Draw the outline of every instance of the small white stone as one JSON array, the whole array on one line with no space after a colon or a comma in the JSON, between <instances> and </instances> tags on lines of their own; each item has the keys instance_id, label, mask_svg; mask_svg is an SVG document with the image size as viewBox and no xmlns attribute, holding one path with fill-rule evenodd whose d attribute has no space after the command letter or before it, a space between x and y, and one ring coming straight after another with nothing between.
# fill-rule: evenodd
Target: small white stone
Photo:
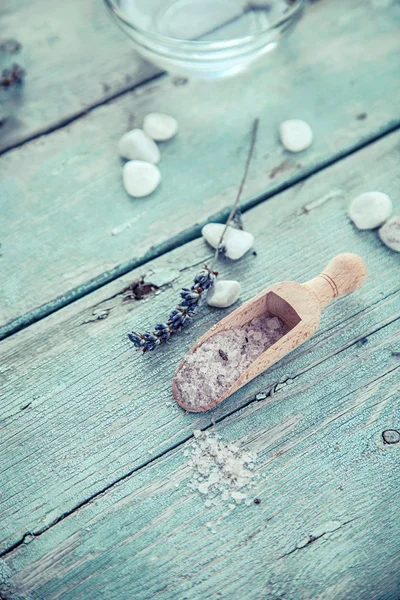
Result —
<instances>
[{"instance_id":1,"label":"small white stone","mask_svg":"<svg viewBox=\"0 0 400 600\"><path fill-rule=\"evenodd\" d=\"M152 138L157 141L165 141L175 136L178 131L178 124L175 118L169 115L158 113L150 113L144 118L143 127L144 131Z\"/></svg>"},{"instance_id":2,"label":"small white stone","mask_svg":"<svg viewBox=\"0 0 400 600\"><path fill-rule=\"evenodd\" d=\"M123 135L118 144L118 150L121 157L131 160L140 160L151 163L156 164L160 161L160 152L158 147L148 134L141 129L134 129Z\"/></svg>"},{"instance_id":3,"label":"small white stone","mask_svg":"<svg viewBox=\"0 0 400 600\"><path fill-rule=\"evenodd\" d=\"M305 150L312 144L313 138L313 133L311 127L304 121L297 119L290 119L292 120L287 120L281 123L280 128L280 135L282 143L286 149L292 152L299 152Z\"/></svg>"},{"instance_id":4,"label":"small white stone","mask_svg":"<svg viewBox=\"0 0 400 600\"><path fill-rule=\"evenodd\" d=\"M390 216L392 212L392 203L390 197L384 193L373 191L364 193L354 198L350 204L348 211L349 216L357 228L364 230L373 229L378 227L384 223Z\"/></svg>"},{"instance_id":5,"label":"small white stone","mask_svg":"<svg viewBox=\"0 0 400 600\"><path fill-rule=\"evenodd\" d=\"M228 307L235 303L239 297L241 290L240 283L234 280L216 280L214 284L208 293L206 300L208 305L215 307Z\"/></svg>"},{"instance_id":6,"label":"small white stone","mask_svg":"<svg viewBox=\"0 0 400 600\"><path fill-rule=\"evenodd\" d=\"M253 235L247 232L230 227L228 227L224 237L223 244L226 249L226 256L233 260L237 260L243 256L254 244L254 239ZM220 239L225 227L223 224L213 223L209 223L203 227L202 234L205 239L212 247L217 248L219 244Z\"/></svg>"},{"instance_id":7,"label":"small white stone","mask_svg":"<svg viewBox=\"0 0 400 600\"><path fill-rule=\"evenodd\" d=\"M400 216L392 216L379 230L379 236L383 243L391 249L397 252L400 252Z\"/></svg>"},{"instance_id":8,"label":"small white stone","mask_svg":"<svg viewBox=\"0 0 400 600\"><path fill-rule=\"evenodd\" d=\"M153 164L142 161L133 160L126 163L123 168L123 181L125 189L130 196L137 197L143 197L152 193L158 186L161 180L161 175L159 169Z\"/></svg>"}]
</instances>

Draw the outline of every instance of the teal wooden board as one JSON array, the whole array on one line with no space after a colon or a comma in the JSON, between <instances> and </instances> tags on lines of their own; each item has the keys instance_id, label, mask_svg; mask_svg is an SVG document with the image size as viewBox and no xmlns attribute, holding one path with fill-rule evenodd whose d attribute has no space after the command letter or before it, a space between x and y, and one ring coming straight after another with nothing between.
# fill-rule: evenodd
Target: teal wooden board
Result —
<instances>
[{"instance_id":1,"label":"teal wooden board","mask_svg":"<svg viewBox=\"0 0 400 600\"><path fill-rule=\"evenodd\" d=\"M282 391L279 401L272 403L255 402L224 420L214 428L220 436L258 454L257 473L260 477L250 495L261 499L261 504L239 505L231 510L221 498L214 507L207 508L201 495L187 487L191 474L185 455L186 444L155 461L37 537L28 536L24 543L2 561L0 590L7 598L30 600L95 600L102 598L146 600L157 598L164 600L213 598L254 600L284 598L288 600L397 600L400 593L400 524L397 517L400 486L398 474L400 444L383 445L382 431L399 423L398 385L400 370L399 357L390 354L398 339L398 320L368 336L368 345L343 348L313 372L300 376Z\"/></svg>"},{"instance_id":2,"label":"teal wooden board","mask_svg":"<svg viewBox=\"0 0 400 600\"><path fill-rule=\"evenodd\" d=\"M0 54L0 65L8 66L17 61L26 71L25 84L15 92L8 90L2 94L0 89L0 113L4 119L0 132L0 153L60 126L93 108L151 78L159 71L136 54L130 41L109 17L103 2L96 0L69 0L65 2L55 2L51 0L11 1L6 0L1 3L0 39L16 39L22 46L20 53L8 56Z\"/></svg>"},{"instance_id":3,"label":"teal wooden board","mask_svg":"<svg viewBox=\"0 0 400 600\"><path fill-rule=\"evenodd\" d=\"M306 280L317 274L335 254L345 251L358 252L367 262L369 274L366 286L352 297L340 299L325 312L319 331L314 338L212 412L199 415L186 414L174 404L171 394L172 375L179 361L195 340L227 312L204 310L194 324L161 351L142 356L131 351L125 332L133 328L144 331L166 316L175 304L181 287L187 285L204 262L210 259L210 251L201 240L196 240L154 261L9 338L2 343L0 464L3 494L0 499L1 547L4 551L21 541L28 532L39 533L86 500L188 438L193 428L204 427L247 404L260 391L269 391L278 382L290 378L303 386L306 391L328 386L330 399L324 410L336 410L335 389L342 390L341 373L343 359L354 361L353 370L362 393L361 376L367 381L391 360L389 350L398 351L399 341L393 339L376 364L359 341L377 332L381 341L400 314L399 285L399 256L383 246L375 232L360 232L351 225L346 213L349 200L364 190L377 189L390 193L399 212L399 134L393 134L249 211L245 216L245 227L255 235L257 256L250 254L237 263L222 263L221 276L240 279L243 287L242 301L272 283L284 279ZM121 290L142 274L161 285L159 293L143 301L123 302Z\"/></svg>"},{"instance_id":4,"label":"teal wooden board","mask_svg":"<svg viewBox=\"0 0 400 600\"><path fill-rule=\"evenodd\" d=\"M294 33L280 49L248 73L238 78L209 84L192 82L185 86L175 86L169 77L145 86L89 113L77 122L4 155L0 161L1 178L0 209L2 213L0 273L3 283L0 293L0 309L4 335L51 312L148 260L197 236L202 223L216 215L220 218L232 201L243 169L251 124L257 115L261 120L257 145L244 195L243 207L248 207L355 149L398 125L399 88L397 84L400 10L398 3L379 8L362 0L314 3ZM144 114L151 110L160 110L177 115L180 125L180 135L162 148L162 184L152 197L139 200L130 199L121 187L121 163L115 152L118 137L133 124L140 125ZM278 123L289 117L304 118L313 126L316 143L307 151L297 156L284 153L277 139Z\"/></svg>"}]
</instances>

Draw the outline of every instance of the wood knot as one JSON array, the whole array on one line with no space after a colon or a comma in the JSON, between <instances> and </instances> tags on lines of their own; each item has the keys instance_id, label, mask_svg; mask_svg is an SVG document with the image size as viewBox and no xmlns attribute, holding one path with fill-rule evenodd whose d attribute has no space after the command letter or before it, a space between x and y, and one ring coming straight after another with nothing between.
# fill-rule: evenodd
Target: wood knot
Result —
<instances>
[{"instance_id":1,"label":"wood knot","mask_svg":"<svg viewBox=\"0 0 400 600\"><path fill-rule=\"evenodd\" d=\"M382 432L382 436L384 444L395 444L400 442L400 432L396 430L392 429L389 429Z\"/></svg>"}]
</instances>

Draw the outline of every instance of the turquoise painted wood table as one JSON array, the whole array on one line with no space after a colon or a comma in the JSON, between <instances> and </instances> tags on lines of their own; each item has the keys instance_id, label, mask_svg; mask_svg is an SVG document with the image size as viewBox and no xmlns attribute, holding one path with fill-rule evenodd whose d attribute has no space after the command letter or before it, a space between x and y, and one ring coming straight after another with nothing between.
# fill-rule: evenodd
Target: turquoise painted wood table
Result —
<instances>
[{"instance_id":1,"label":"turquoise painted wood table","mask_svg":"<svg viewBox=\"0 0 400 600\"><path fill-rule=\"evenodd\" d=\"M375 232L355 230L346 213L350 200L363 191L380 190L391 195L397 215L400 211L400 3L395 0L322 0L309 3L303 21L276 52L239 77L211 83L175 80L140 59L97 1L3 0L0 7L0 36L23 44L15 60L26 68L26 80L0 125L0 338L0 600L145 600L155 598L163 600L400 600L400 256L383 245ZM369 273L363 289L329 306L314 337L212 411L189 415L174 403L171 392L172 375L189 346L231 309L203 309L193 324L163 348L143 356L133 352L125 333L133 328L143 331L168 314L180 293L212 254L199 234L203 223L226 220L244 166L251 124L258 117L261 123L241 202L245 227L255 235L255 253L219 266L222 275L242 282L241 303L279 279L305 281L318 273L335 254L355 251L365 259ZM195 430L204 430L256 454L254 484L245 501L228 508L223 498L211 504L188 486L192 476L188 461ZM151 198L131 199L124 192L116 146L120 136L154 110L175 114L181 127L178 137L162 149L162 184ZM311 124L315 138L311 149L296 155L285 152L276 136L281 120L300 117ZM134 288L140 280L153 284L142 299Z\"/></svg>"}]
</instances>

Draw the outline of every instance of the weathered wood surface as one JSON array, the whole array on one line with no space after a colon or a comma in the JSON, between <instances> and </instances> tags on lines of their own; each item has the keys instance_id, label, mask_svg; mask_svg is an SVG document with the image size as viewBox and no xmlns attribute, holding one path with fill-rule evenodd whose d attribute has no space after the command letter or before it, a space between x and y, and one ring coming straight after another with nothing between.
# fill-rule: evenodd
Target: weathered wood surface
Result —
<instances>
[{"instance_id":1,"label":"weathered wood surface","mask_svg":"<svg viewBox=\"0 0 400 600\"><path fill-rule=\"evenodd\" d=\"M393 312L393 296L340 326L352 329L352 344L334 348L332 335L319 343L322 362L298 376L267 402L256 401L222 421L215 429L222 437L258 453L257 472L261 477L252 491L252 497L261 499L261 504L241 505L231 510L223 500L207 509L202 496L186 487L191 475L185 455L186 443L132 475L37 537L27 536L25 542L3 559L0 571L0 591L6 598L30 600L94 600L100 598L147 600L153 598L171 599L242 598L249 600L349 600L398 600L400 593L400 524L398 518L400 484L398 475L400 443L392 446L383 444L382 431L399 424L398 390L400 359L391 353L398 342L398 321L384 325L386 309ZM378 308L379 315L365 345L357 344L355 336L370 325ZM149 420L148 436L158 422L154 415ZM108 461L113 461L111 439ZM79 476L84 477L86 471L79 469ZM330 312L339 316L337 307ZM154 433L159 436L161 423Z\"/></svg>"},{"instance_id":2,"label":"weathered wood surface","mask_svg":"<svg viewBox=\"0 0 400 600\"><path fill-rule=\"evenodd\" d=\"M257 115L261 122L256 151L244 195L248 206L396 126L398 122L399 88L397 84L400 10L397 2L385 7L362 0L314 3L294 33L274 55L240 78L208 84L192 82L185 86L175 86L169 78L143 87L91 112L77 122L4 155L0 162L2 177L0 199L3 218L2 229L0 310L3 335L46 314L149 259L198 235L199 224L226 209L231 203L243 166L251 122ZM162 149L162 185L150 199L131 200L123 190L121 182L121 163L115 153L118 137L133 124L140 124L144 114L153 108L178 115L181 129L179 136ZM314 128L315 142L311 149L297 156L285 154L277 140L278 125L285 117L305 118Z\"/></svg>"},{"instance_id":3,"label":"weathered wood surface","mask_svg":"<svg viewBox=\"0 0 400 600\"><path fill-rule=\"evenodd\" d=\"M154 76L159 71L138 56L128 38L111 20L101 0L69 0L65 2L55 2L51 0L34 0L30 2L10 0L2 0L0 7L0 39L16 39L22 46L20 53L6 58L9 62L16 61L26 69L25 84L17 94L12 93L0 95L0 111L6 119L0 129L0 152L55 128L100 104L130 89ZM2 100L7 103L1 111Z\"/></svg>"},{"instance_id":4,"label":"weathered wood surface","mask_svg":"<svg viewBox=\"0 0 400 600\"><path fill-rule=\"evenodd\" d=\"M391 194L398 208L400 134L393 134L246 213L246 227L255 234L257 257L250 254L237 263L220 265L224 275L239 279L243 284L243 301L275 281L283 279L305 281L319 272L333 255L345 251L357 252L366 259L369 275L365 287L350 297L340 299L325 311L319 333L306 344L210 413L187 415L172 402L171 383L173 372L184 353L208 327L222 317L224 311L204 311L194 324L161 351L142 356L132 352L125 332L132 328L145 330L164 317L175 303L179 292L210 255L202 240L193 241L52 315L3 342L1 413L0 467L3 474L0 510L2 550L19 543L27 532L38 533L89 498L189 437L193 428L204 427L245 405L261 390L267 390L288 376L296 382L284 388L283 398L289 397L287 405L307 408L309 395L324 399L318 409L327 415L339 415L341 398L350 403L359 396L345 396L359 388L360 397L368 399L362 387L382 378L398 364L390 352L399 350L398 330L400 274L399 256L383 246L375 232L359 232L350 224L346 212L350 198L368 189L378 189ZM145 301L123 302L120 292L129 282L144 273L155 282L166 281L160 292ZM361 343L370 337L378 342L377 355ZM378 382L374 402L384 402ZM300 474L308 480L309 466ZM387 427L397 425L394 416ZM296 399L303 389L302 404Z\"/></svg>"}]
</instances>

